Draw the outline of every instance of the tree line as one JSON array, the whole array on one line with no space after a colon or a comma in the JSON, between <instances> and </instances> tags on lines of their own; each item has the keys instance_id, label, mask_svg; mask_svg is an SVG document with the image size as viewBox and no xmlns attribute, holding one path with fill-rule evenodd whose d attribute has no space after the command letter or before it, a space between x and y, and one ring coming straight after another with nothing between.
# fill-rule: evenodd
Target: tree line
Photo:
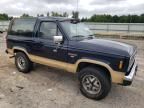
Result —
<instances>
[{"instance_id":1,"label":"tree line","mask_svg":"<svg viewBox=\"0 0 144 108\"><path fill-rule=\"evenodd\" d=\"M9 17L8 14L3 13L2 15L0 12L0 20L10 20L14 17Z\"/></svg>"},{"instance_id":2,"label":"tree line","mask_svg":"<svg viewBox=\"0 0 144 108\"><path fill-rule=\"evenodd\" d=\"M88 22L103 22L118 23L144 23L144 14L138 15L120 15L122 16L115 15L111 16L113 15L105 15L107 14L101 15L95 15L97 14L93 15L89 18L82 18L81 21Z\"/></svg>"},{"instance_id":3,"label":"tree line","mask_svg":"<svg viewBox=\"0 0 144 108\"><path fill-rule=\"evenodd\" d=\"M144 23L144 14L138 15L120 15L122 16L116 15L110 15L106 14L100 15L95 14L90 17L89 18L85 17L80 18L81 21L84 22L103 22L118 23ZM46 15L42 14L37 14L37 17L49 16L60 17L66 17L79 18L79 12L77 11L73 11L71 12L73 13L69 14L66 12L60 13L52 11L53 12L47 12L47 14ZM13 17L8 16L8 14L2 13L4 14L0 14L0 20L11 20ZM32 16L31 16L28 14L25 13L20 16L21 18L30 17L34 17Z\"/></svg>"}]
</instances>

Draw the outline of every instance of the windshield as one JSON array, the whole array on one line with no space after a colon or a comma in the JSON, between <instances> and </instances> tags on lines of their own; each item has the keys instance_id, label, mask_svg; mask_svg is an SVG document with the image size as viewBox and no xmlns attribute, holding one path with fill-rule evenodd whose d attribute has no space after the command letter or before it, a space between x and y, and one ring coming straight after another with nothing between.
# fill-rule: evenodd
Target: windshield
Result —
<instances>
[{"instance_id":1,"label":"windshield","mask_svg":"<svg viewBox=\"0 0 144 108\"><path fill-rule=\"evenodd\" d=\"M69 21L64 21L66 22L61 22L61 24L64 29L68 35L71 40L79 40L83 39L92 38L94 37L92 31L83 23L72 23Z\"/></svg>"}]
</instances>

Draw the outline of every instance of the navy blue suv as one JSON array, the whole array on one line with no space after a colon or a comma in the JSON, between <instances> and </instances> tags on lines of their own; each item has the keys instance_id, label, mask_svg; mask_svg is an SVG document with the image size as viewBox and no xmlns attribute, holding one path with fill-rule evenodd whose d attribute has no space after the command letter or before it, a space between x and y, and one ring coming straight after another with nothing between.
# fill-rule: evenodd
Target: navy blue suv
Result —
<instances>
[{"instance_id":1,"label":"navy blue suv","mask_svg":"<svg viewBox=\"0 0 144 108\"><path fill-rule=\"evenodd\" d=\"M124 85L130 85L135 75L137 69L137 65L135 60L135 56L137 51L135 46L132 46L127 44L109 40L101 39L96 38L93 34L85 24L76 19L65 18L45 17L41 18L23 18L13 19L10 24L7 37L6 38L7 47L6 52L14 57L15 57L15 64L17 68L20 72L26 73L30 72L33 68L33 63L37 63L50 66L68 71L68 72L77 73L80 84L80 90L85 96L89 98L98 100L102 99L107 96L111 88L111 83L114 83Z\"/></svg>"}]
</instances>

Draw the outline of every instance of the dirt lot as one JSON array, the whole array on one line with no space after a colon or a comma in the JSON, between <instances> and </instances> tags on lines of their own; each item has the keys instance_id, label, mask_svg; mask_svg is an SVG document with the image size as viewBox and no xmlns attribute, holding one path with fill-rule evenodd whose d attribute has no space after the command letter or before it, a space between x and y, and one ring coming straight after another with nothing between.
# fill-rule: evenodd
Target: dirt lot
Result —
<instances>
[{"instance_id":1,"label":"dirt lot","mask_svg":"<svg viewBox=\"0 0 144 108\"><path fill-rule=\"evenodd\" d=\"M138 53L137 58L136 58L139 65L139 67L137 75L134 80L133 84L131 86L125 87L118 85L113 84L113 86L109 95L104 99L100 101L96 101L88 99L81 95L81 94L78 88L78 84L77 80L76 75L69 73L61 71L44 66L40 65L36 65L34 69L30 74L26 74L20 73L16 70L13 59L9 59L7 55L5 54L4 49L5 51L5 46L4 37L0 35L0 108L54 108L58 107L59 108L123 108L127 107L134 108L142 108L144 105L144 41L140 40L122 40L118 39L118 41L121 41L137 45L138 47Z\"/></svg>"}]
</instances>

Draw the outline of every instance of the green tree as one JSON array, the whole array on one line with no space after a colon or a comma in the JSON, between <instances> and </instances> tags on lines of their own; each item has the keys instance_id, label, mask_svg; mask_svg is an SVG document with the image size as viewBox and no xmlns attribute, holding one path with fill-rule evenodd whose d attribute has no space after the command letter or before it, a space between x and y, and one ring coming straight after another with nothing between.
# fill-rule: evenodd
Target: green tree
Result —
<instances>
[{"instance_id":1,"label":"green tree","mask_svg":"<svg viewBox=\"0 0 144 108\"><path fill-rule=\"evenodd\" d=\"M139 23L140 21L140 17L137 15L132 15L131 18L131 22L135 23Z\"/></svg>"},{"instance_id":2,"label":"green tree","mask_svg":"<svg viewBox=\"0 0 144 108\"><path fill-rule=\"evenodd\" d=\"M44 14L41 14L40 17L44 17Z\"/></svg>"},{"instance_id":3,"label":"green tree","mask_svg":"<svg viewBox=\"0 0 144 108\"><path fill-rule=\"evenodd\" d=\"M112 18L112 22L116 23L119 22L119 17L116 15L115 14Z\"/></svg>"},{"instance_id":4,"label":"green tree","mask_svg":"<svg viewBox=\"0 0 144 108\"><path fill-rule=\"evenodd\" d=\"M144 23L144 14L138 15L123 15L119 16L115 15L114 16L110 15L104 15L106 14L102 15L97 15L95 14L91 16L87 21L92 22L107 22L122 23ZM84 20L83 18L82 20Z\"/></svg>"},{"instance_id":5,"label":"green tree","mask_svg":"<svg viewBox=\"0 0 144 108\"><path fill-rule=\"evenodd\" d=\"M47 11L47 17L51 16L50 15L49 11L48 13Z\"/></svg>"},{"instance_id":6,"label":"green tree","mask_svg":"<svg viewBox=\"0 0 144 108\"><path fill-rule=\"evenodd\" d=\"M143 23L144 23L144 14L141 14L140 17L140 22Z\"/></svg>"},{"instance_id":7,"label":"green tree","mask_svg":"<svg viewBox=\"0 0 144 108\"><path fill-rule=\"evenodd\" d=\"M9 20L9 18L7 14L3 13L4 14L0 14L0 20Z\"/></svg>"},{"instance_id":8,"label":"green tree","mask_svg":"<svg viewBox=\"0 0 144 108\"><path fill-rule=\"evenodd\" d=\"M51 16L58 17L62 17L64 15L62 15L57 12L52 11L51 14Z\"/></svg>"},{"instance_id":9,"label":"green tree","mask_svg":"<svg viewBox=\"0 0 144 108\"><path fill-rule=\"evenodd\" d=\"M64 17L68 17L69 16L67 12L64 12L62 16Z\"/></svg>"},{"instance_id":10,"label":"green tree","mask_svg":"<svg viewBox=\"0 0 144 108\"><path fill-rule=\"evenodd\" d=\"M74 18L78 19L79 17L79 12L77 11L72 11L72 18Z\"/></svg>"},{"instance_id":11,"label":"green tree","mask_svg":"<svg viewBox=\"0 0 144 108\"><path fill-rule=\"evenodd\" d=\"M82 17L81 22L87 22L89 20L86 18Z\"/></svg>"},{"instance_id":12,"label":"green tree","mask_svg":"<svg viewBox=\"0 0 144 108\"><path fill-rule=\"evenodd\" d=\"M26 18L33 17L28 14L24 13L24 15L23 13L21 17L20 15L20 18Z\"/></svg>"}]
</instances>

